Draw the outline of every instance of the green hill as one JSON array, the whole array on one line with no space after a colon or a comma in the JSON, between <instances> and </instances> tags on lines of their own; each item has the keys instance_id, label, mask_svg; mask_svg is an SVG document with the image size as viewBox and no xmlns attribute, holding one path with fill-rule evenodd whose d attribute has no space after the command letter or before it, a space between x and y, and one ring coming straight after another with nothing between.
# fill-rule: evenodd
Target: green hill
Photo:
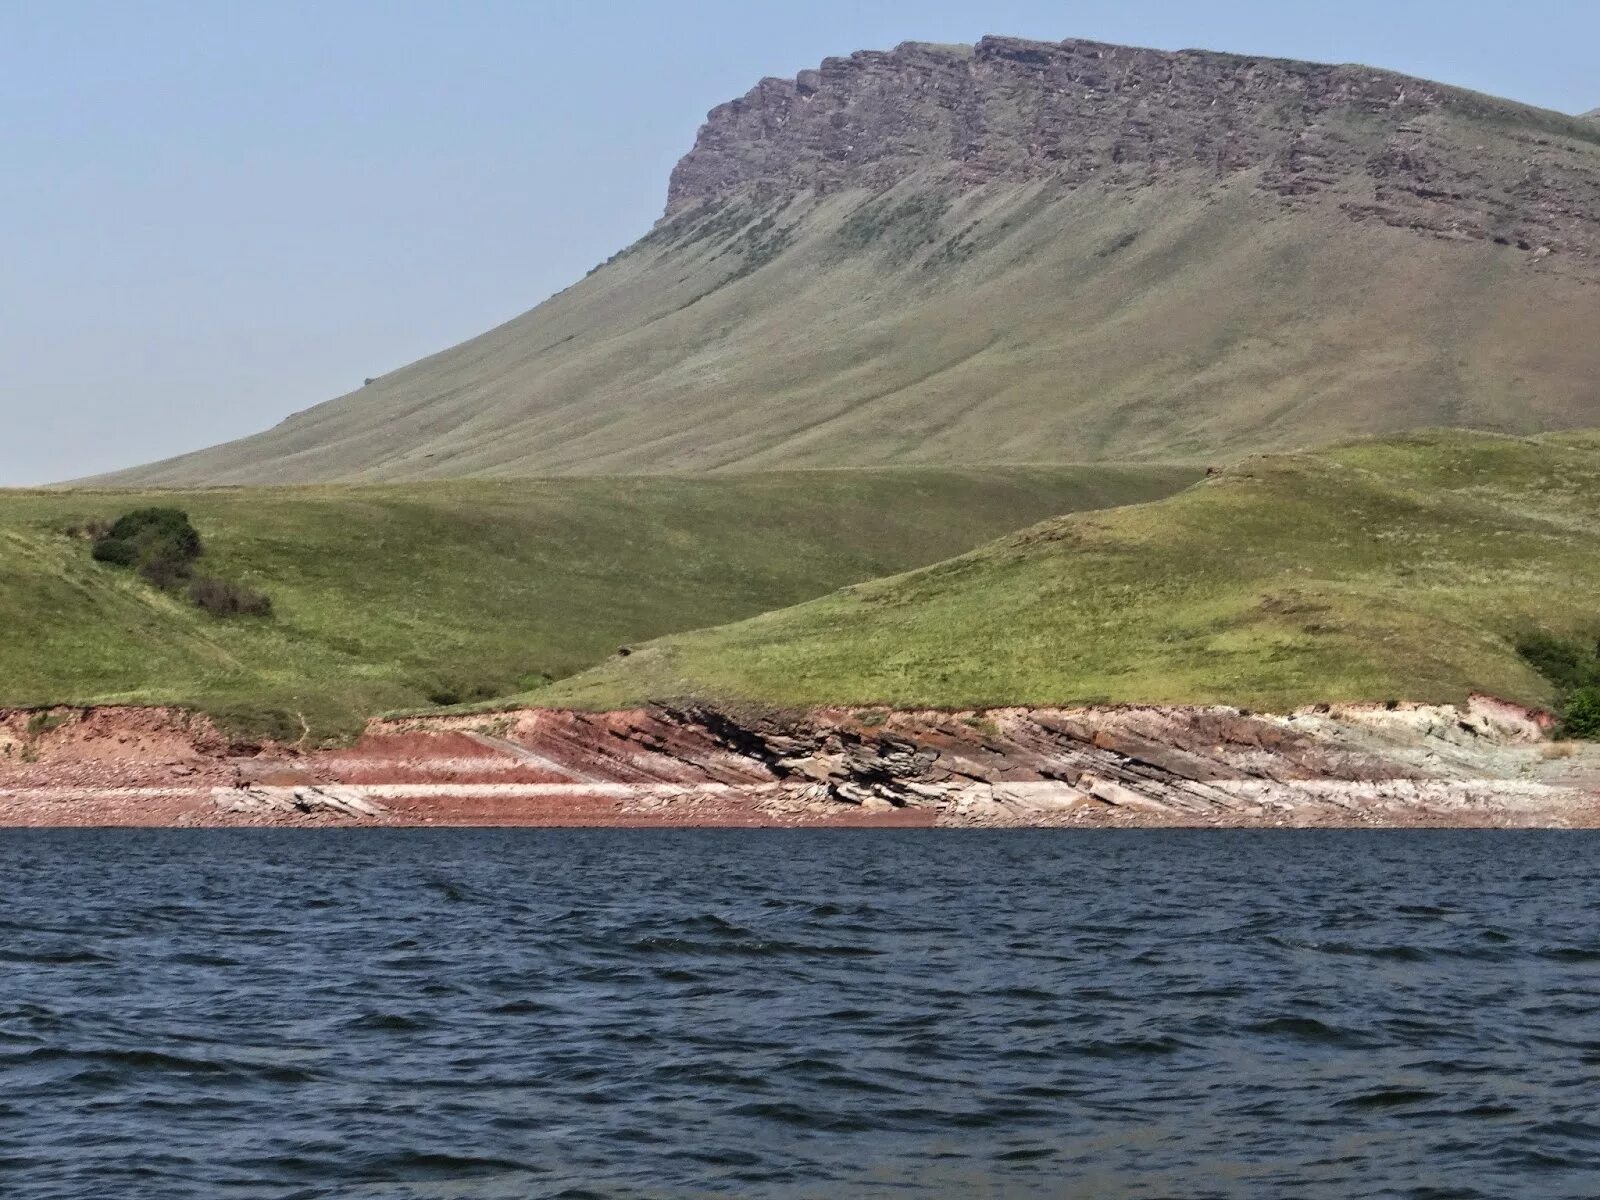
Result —
<instances>
[{"instance_id":1,"label":"green hill","mask_svg":"<svg viewBox=\"0 0 1600 1200\"><path fill-rule=\"evenodd\" d=\"M1600 424L1600 135L1592 123L1385 72L1213 54L987 39L974 48L908 46L837 60L718 109L673 178L668 221L575 286L509 323L240 441L107 477L122 486L396 480L488 475L696 472L875 465L1144 460L1212 462L1358 435L1445 424L1523 434Z\"/></svg>"},{"instance_id":2,"label":"green hill","mask_svg":"<svg viewBox=\"0 0 1600 1200\"><path fill-rule=\"evenodd\" d=\"M1514 641L1535 629L1592 643L1600 622L1600 433L1517 439L1453 432L1425 432L1383 440L1358 441L1319 453L1252 458L1176 496L1147 505L1057 518L952 560L725 627L671 637L531 696L538 703L612 706L652 697L697 697L788 705L835 704L966 707L1114 702L1231 703L1275 710L1325 701L1458 701L1475 689L1531 704L1551 701L1552 691L1516 654Z\"/></svg>"},{"instance_id":3,"label":"green hill","mask_svg":"<svg viewBox=\"0 0 1600 1200\"><path fill-rule=\"evenodd\" d=\"M373 711L477 698L526 688L601 661L621 644L790 604L847 583L937 560L1050 513L1148 499L1189 485L1196 472L1171 468L1057 467L976 472L927 470L785 473L697 480L676 478L473 481L404 486L226 489L179 492L0 492L0 707L109 702L183 704L218 714L239 727L299 736L302 716L316 734L352 732ZM274 602L271 619L213 617L121 570L91 560L89 543L64 531L153 503L186 509L205 541L202 569L261 590Z\"/></svg>"}]
</instances>

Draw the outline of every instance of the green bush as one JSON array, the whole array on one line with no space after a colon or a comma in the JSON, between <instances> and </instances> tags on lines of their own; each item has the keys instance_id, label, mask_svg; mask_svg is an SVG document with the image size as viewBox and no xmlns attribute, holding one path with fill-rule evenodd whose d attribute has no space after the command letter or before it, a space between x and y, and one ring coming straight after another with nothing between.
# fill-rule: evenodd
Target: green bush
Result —
<instances>
[{"instance_id":1,"label":"green bush","mask_svg":"<svg viewBox=\"0 0 1600 1200\"><path fill-rule=\"evenodd\" d=\"M272 603L266 595L249 587L210 575L195 576L192 564L203 554L203 541L184 511L172 508L150 507L128 512L109 526L97 525L101 531L93 544L92 555L96 560L113 566L134 568L142 579L163 591L187 586L187 599L196 606L219 617L249 616L266 617L272 614Z\"/></svg>"},{"instance_id":2,"label":"green bush","mask_svg":"<svg viewBox=\"0 0 1600 1200\"><path fill-rule=\"evenodd\" d=\"M1600 740L1600 686L1586 686L1576 690L1567 699L1562 712L1561 732L1564 737L1585 740Z\"/></svg>"},{"instance_id":3,"label":"green bush","mask_svg":"<svg viewBox=\"0 0 1600 1200\"><path fill-rule=\"evenodd\" d=\"M1535 632L1520 639L1515 648L1526 662L1557 687L1560 694L1558 709L1561 736L1572 739L1600 740L1600 645L1590 647Z\"/></svg>"},{"instance_id":4,"label":"green bush","mask_svg":"<svg viewBox=\"0 0 1600 1200\"><path fill-rule=\"evenodd\" d=\"M190 560L200 557L202 550L201 538L184 511L172 508L151 507L136 510L124 515L113 524L108 535L112 538L132 541L144 548L152 550L162 549L170 551L174 557Z\"/></svg>"},{"instance_id":5,"label":"green bush","mask_svg":"<svg viewBox=\"0 0 1600 1200\"><path fill-rule=\"evenodd\" d=\"M445 707L490 700L508 693L515 685L508 680L470 679L458 677L447 677L432 685L426 694L431 704Z\"/></svg>"},{"instance_id":6,"label":"green bush","mask_svg":"<svg viewBox=\"0 0 1600 1200\"><path fill-rule=\"evenodd\" d=\"M129 541L102 536L95 541L92 548L92 555L94 559L114 566L129 567L136 565L138 558L138 548Z\"/></svg>"},{"instance_id":7,"label":"green bush","mask_svg":"<svg viewBox=\"0 0 1600 1200\"><path fill-rule=\"evenodd\" d=\"M190 563L201 556L203 549L201 538L184 511L172 508L150 507L132 511L122 516L95 540L92 553L96 560L117 566L136 567L147 580L161 587L172 586L188 577Z\"/></svg>"},{"instance_id":8,"label":"green bush","mask_svg":"<svg viewBox=\"0 0 1600 1200\"><path fill-rule=\"evenodd\" d=\"M1576 644L1559 639L1542 632L1537 632L1525 636L1517 642L1516 648L1519 655L1542 676L1564 689L1580 687L1593 676L1598 665L1593 654L1586 654Z\"/></svg>"}]
</instances>

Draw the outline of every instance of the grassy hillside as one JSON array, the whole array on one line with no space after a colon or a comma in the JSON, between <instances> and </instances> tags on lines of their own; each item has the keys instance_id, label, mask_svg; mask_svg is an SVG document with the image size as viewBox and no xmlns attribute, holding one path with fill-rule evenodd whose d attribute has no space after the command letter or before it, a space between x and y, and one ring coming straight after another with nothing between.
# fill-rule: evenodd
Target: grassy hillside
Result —
<instances>
[{"instance_id":1,"label":"grassy hillside","mask_svg":"<svg viewBox=\"0 0 1600 1200\"><path fill-rule=\"evenodd\" d=\"M1533 704L1551 700L1550 685L1522 663L1512 642L1533 629L1594 642L1600 617L1600 433L1510 439L1455 431L1350 443L1326 452L1253 458L1174 497L1144 506L1058 518L928 569L858 585L797 607L717 629L673 637L536 694L539 703L609 706L645 698L693 695L788 704L846 703L960 707L1087 702L1225 702L1269 709L1340 700L1459 700L1475 688Z\"/></svg>"},{"instance_id":2,"label":"grassy hillside","mask_svg":"<svg viewBox=\"0 0 1600 1200\"><path fill-rule=\"evenodd\" d=\"M858 192L770 207L742 202L670 223L580 284L509 324L239 442L107 478L120 484L263 483L557 473L705 471L880 465L1153 459L1207 462L1425 425L1460 425L1520 434L1599 423L1600 288L1560 256L1538 262L1514 245L1452 241L1346 217L1335 196L1293 211L1258 195L1250 178L1222 184L1200 175L1138 190L1052 193L1042 186L996 187L953 201L911 182L879 199Z\"/></svg>"},{"instance_id":3,"label":"grassy hillside","mask_svg":"<svg viewBox=\"0 0 1600 1200\"><path fill-rule=\"evenodd\" d=\"M826 592L842 584L933 561L1051 513L1149 499L1192 482L1188 469L1056 467L985 471L796 472L709 480L612 478L441 483L400 487L212 490L177 493L0 491L0 707L76 702L180 703L222 714L237 724L298 734L302 715L316 733L350 732L371 711L514 691L595 663L627 642L752 614ZM88 518L108 519L149 502L183 507L206 540L204 569L267 592L276 610L271 620L214 618L123 571L91 561L89 544L62 531Z\"/></svg>"}]
</instances>

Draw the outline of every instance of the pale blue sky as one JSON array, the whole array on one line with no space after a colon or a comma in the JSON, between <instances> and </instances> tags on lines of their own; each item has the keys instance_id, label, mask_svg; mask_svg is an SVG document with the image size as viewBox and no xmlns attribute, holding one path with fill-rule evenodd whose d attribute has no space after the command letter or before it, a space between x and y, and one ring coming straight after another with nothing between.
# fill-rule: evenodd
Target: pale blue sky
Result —
<instances>
[{"instance_id":1,"label":"pale blue sky","mask_svg":"<svg viewBox=\"0 0 1600 1200\"><path fill-rule=\"evenodd\" d=\"M323 0L307 2L0 0L0 485L42 482L130 464L251 432L527 309L648 229L663 204L667 175L709 109L769 74L790 75L826 56L908 40L971 41L986 33L1092 38L1173 49L1197 47L1386 66L1572 112L1600 105L1600 3L1550 0L1352 0L1312 5L1273 0L991 0L566 3L494 0Z\"/></svg>"}]
</instances>

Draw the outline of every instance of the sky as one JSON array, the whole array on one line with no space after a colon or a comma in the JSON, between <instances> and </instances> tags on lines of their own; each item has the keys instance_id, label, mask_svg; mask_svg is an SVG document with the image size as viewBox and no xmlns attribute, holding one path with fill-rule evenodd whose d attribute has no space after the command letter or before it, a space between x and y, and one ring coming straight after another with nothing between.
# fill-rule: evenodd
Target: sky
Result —
<instances>
[{"instance_id":1,"label":"sky","mask_svg":"<svg viewBox=\"0 0 1600 1200\"><path fill-rule=\"evenodd\" d=\"M151 460L253 432L525 311L647 231L661 212L670 167L690 147L705 112L769 75L790 76L830 55L912 41L963 42L993 33L1057 40L1077 36L1167 49L1200 48L1384 66L1573 113L1600 105L1600 5L1591 0L1353 0L1313 5L1281 0L819 0L771 5L760 0L521 0L138 0L0 0L0 469L0 487L60 480Z\"/></svg>"}]
</instances>

